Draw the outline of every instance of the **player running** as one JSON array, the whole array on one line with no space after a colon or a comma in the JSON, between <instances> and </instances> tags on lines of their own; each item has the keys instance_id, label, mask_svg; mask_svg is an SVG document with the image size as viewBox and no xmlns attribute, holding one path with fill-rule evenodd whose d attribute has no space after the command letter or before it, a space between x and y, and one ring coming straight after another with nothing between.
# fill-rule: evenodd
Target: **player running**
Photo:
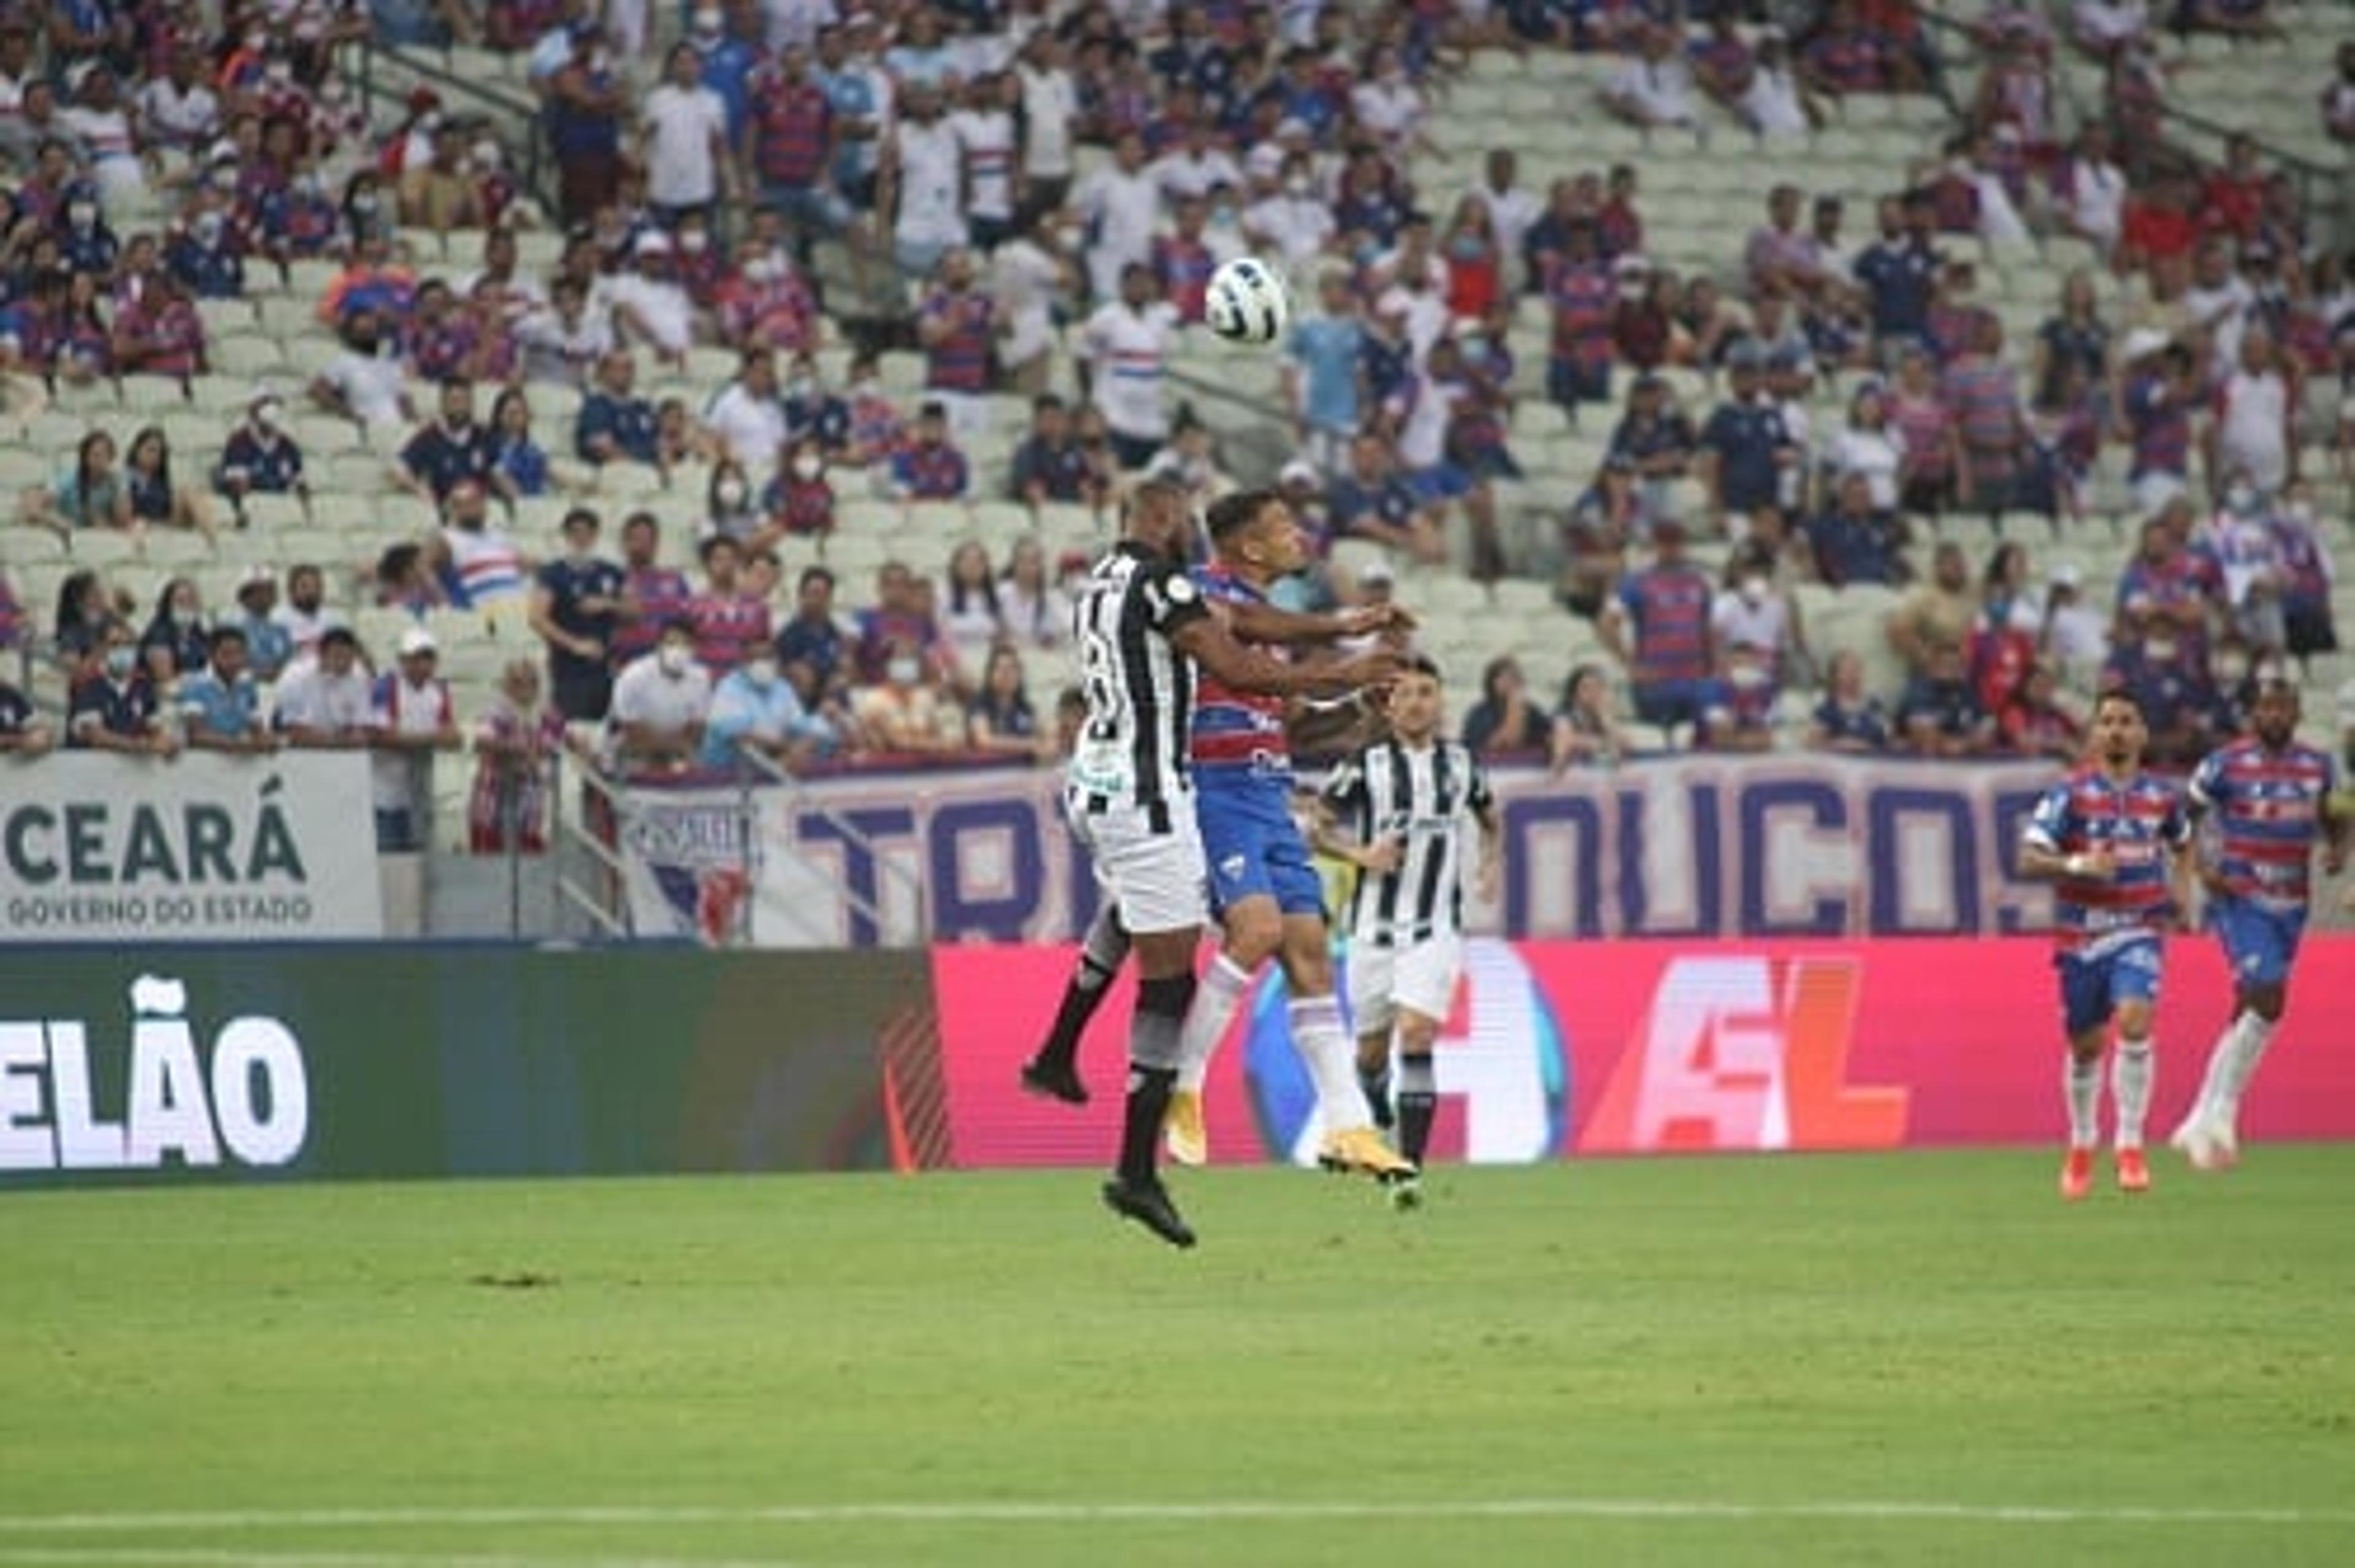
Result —
<instances>
[{"instance_id":1,"label":"player running","mask_svg":"<svg viewBox=\"0 0 2355 1568\"><path fill-rule=\"evenodd\" d=\"M2148 729L2138 699L2126 691L2109 691L2096 702L2091 734L2092 763L2078 768L2041 797L2023 835L2023 874L2055 880L2057 958L2069 1054L2065 1080L2070 1135L2059 1188L2065 1200L2081 1200L2090 1192L2098 1137L2102 1058L2115 1020L2118 1040L2112 1065L2116 1180L2125 1192L2144 1192L2151 1181L2143 1143L2153 1083L2152 1013L2159 990L2162 936L2188 903L2191 830L2176 789L2142 769Z\"/></svg>"},{"instance_id":2,"label":"player running","mask_svg":"<svg viewBox=\"0 0 2355 1568\"><path fill-rule=\"evenodd\" d=\"M2314 847L2322 838L2325 872L2336 876L2345 866L2348 820L2332 807L2338 771L2329 754L2295 741L2301 703L2296 687L2277 677L2261 682L2252 713L2254 733L2207 756L2195 771L2187 790L2192 822L2213 814L2215 859L2200 856L2200 878L2209 892L2212 923L2224 946L2234 985L2234 1013L2211 1051L2200 1095L2170 1140L2198 1169L2215 1169L2237 1159L2236 1119L2241 1099L2284 1011L2287 978L2307 917Z\"/></svg>"},{"instance_id":3,"label":"player running","mask_svg":"<svg viewBox=\"0 0 2355 1568\"><path fill-rule=\"evenodd\" d=\"M1438 738L1442 709L1440 671L1426 656L1411 657L1392 688L1388 707L1391 738L1365 747L1333 773L1320 797L1315 847L1359 869L1348 906L1348 992L1356 1029L1359 1082L1380 1125L1391 1125L1392 1034L1397 1036L1398 1072L1396 1112L1401 1156L1419 1169L1423 1161L1437 1101L1432 1048L1451 1005L1463 965L1462 849L1466 821L1479 827L1478 892L1493 898L1499 864L1498 824L1485 773L1466 747ZM1392 1199L1404 1208L1420 1202L1420 1183L1411 1179L1393 1186ZM1353 837L1335 834L1336 818L1349 820Z\"/></svg>"},{"instance_id":4,"label":"player running","mask_svg":"<svg viewBox=\"0 0 2355 1568\"><path fill-rule=\"evenodd\" d=\"M1172 485L1147 482L1132 497L1121 543L1095 564L1074 599L1074 655L1088 714L1066 770L1063 805L1132 943L1141 976L1129 1046L1131 1064L1118 1167L1102 1191L1106 1205L1180 1248L1197 1241L1158 1179L1156 1147L1183 1054L1197 989L1192 965L1205 915L1206 869L1188 761L1196 665L1229 690L1277 695L1352 688L1386 679L1395 660L1380 653L1313 669L1295 668L1236 642L1183 566L1189 512L1185 494Z\"/></svg>"}]
</instances>

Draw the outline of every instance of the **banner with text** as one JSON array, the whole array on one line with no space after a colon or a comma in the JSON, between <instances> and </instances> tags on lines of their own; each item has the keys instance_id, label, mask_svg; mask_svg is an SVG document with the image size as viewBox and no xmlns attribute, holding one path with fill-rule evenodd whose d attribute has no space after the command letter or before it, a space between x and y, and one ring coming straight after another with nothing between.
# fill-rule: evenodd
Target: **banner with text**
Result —
<instances>
[{"instance_id":1,"label":"banner with text","mask_svg":"<svg viewBox=\"0 0 2355 1568\"><path fill-rule=\"evenodd\" d=\"M939 1063L924 955L711 953L676 944L569 952L521 948L227 944L148 951L0 947L0 1184L124 1180L543 1175L915 1167L939 1163Z\"/></svg>"},{"instance_id":2,"label":"banner with text","mask_svg":"<svg viewBox=\"0 0 2355 1568\"><path fill-rule=\"evenodd\" d=\"M1556 777L1532 769L1497 773L1506 870L1498 903L1470 912L1473 928L1519 937L1956 935L2040 930L2049 920L2049 891L2019 877L2019 831L2056 769L2039 763L1948 764L1824 756L1659 759ZM813 781L794 788L633 790L623 840L639 931L689 935L728 929L748 898L753 942L779 946L1074 940L1084 930L1098 898L1090 870L1061 820L1052 771L980 770Z\"/></svg>"},{"instance_id":3,"label":"banner with text","mask_svg":"<svg viewBox=\"0 0 2355 1568\"><path fill-rule=\"evenodd\" d=\"M27 762L0 759L0 936L6 942L169 942L374 938L382 926L368 757L360 752L293 752L250 758L197 752L167 760L67 752Z\"/></svg>"},{"instance_id":4,"label":"banner with text","mask_svg":"<svg viewBox=\"0 0 2355 1568\"><path fill-rule=\"evenodd\" d=\"M1470 943L1465 976L1433 1052L1442 1102L1432 1149L1444 1161L1526 1162L1583 1155L1834 1149L2056 1142L2063 1136L2061 1017L2050 943L2027 937L1967 941ZM1021 1093L1017 1073L1052 1019L1075 949L954 947L933 951L948 1114L943 1158L957 1167L1103 1164L1117 1145L1122 1048L1134 990L1124 976L1087 1037L1080 1065L1100 1093L1081 1111ZM2355 936L2310 936L2299 959L2287 1015L2243 1106L2243 1139L2354 1139ZM1316 1139L1312 1093L1291 1043L1280 981L1262 980L1215 1060L1204 1103L1214 1161L1305 1160ZM2157 1035L2159 1068L2151 1129L2162 1140L2196 1094L2208 1051L2231 1010L2229 976L2217 942L2203 935L2169 942Z\"/></svg>"}]
</instances>

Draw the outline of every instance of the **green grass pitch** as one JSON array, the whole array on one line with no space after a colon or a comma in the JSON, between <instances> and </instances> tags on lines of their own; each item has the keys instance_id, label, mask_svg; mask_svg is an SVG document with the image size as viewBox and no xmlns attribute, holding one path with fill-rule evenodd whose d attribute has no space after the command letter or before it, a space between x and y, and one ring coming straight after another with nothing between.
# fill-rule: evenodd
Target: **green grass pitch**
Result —
<instances>
[{"instance_id":1,"label":"green grass pitch","mask_svg":"<svg viewBox=\"0 0 2355 1568\"><path fill-rule=\"evenodd\" d=\"M2355 1549L2355 1147L2260 1147L2229 1178L2197 1179L2169 1159L2150 1197L2060 1203L2050 1151L1591 1163L1436 1174L1423 1211L1393 1215L1370 1186L1267 1168L1181 1175L1175 1186L1206 1242L1178 1255L1100 1210L1090 1173L26 1192L0 1197L0 1563L511 1568L592 1564L1800 1563L2350 1564Z\"/></svg>"}]
</instances>

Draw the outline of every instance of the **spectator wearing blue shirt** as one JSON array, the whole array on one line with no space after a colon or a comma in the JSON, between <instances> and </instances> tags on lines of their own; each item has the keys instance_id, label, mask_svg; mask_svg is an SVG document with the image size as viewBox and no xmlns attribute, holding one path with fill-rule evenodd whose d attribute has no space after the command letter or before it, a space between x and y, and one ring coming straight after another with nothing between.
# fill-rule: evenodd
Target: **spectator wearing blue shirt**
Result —
<instances>
[{"instance_id":1,"label":"spectator wearing blue shirt","mask_svg":"<svg viewBox=\"0 0 2355 1568\"><path fill-rule=\"evenodd\" d=\"M792 681L783 678L774 649L764 649L723 678L714 691L702 736L699 765L709 770L730 770L738 764L741 751L756 752L792 772L837 749L839 737L831 722L806 710Z\"/></svg>"},{"instance_id":2,"label":"spectator wearing blue shirt","mask_svg":"<svg viewBox=\"0 0 2355 1568\"><path fill-rule=\"evenodd\" d=\"M512 497L530 497L548 494L552 481L548 456L531 433L531 411L522 389L509 388L501 392L495 402L491 425L491 483Z\"/></svg>"},{"instance_id":3,"label":"spectator wearing blue shirt","mask_svg":"<svg viewBox=\"0 0 2355 1568\"><path fill-rule=\"evenodd\" d=\"M739 146L751 101L751 80L762 57L757 44L730 31L719 5L708 4L696 7L691 16L687 37L700 62L700 84L717 93L725 108L728 145Z\"/></svg>"},{"instance_id":4,"label":"spectator wearing blue shirt","mask_svg":"<svg viewBox=\"0 0 2355 1568\"><path fill-rule=\"evenodd\" d=\"M634 394L634 360L627 350L615 350L600 361L592 388L581 403L576 427L576 451L581 459L597 465L622 460L660 465L657 414L651 401Z\"/></svg>"},{"instance_id":5,"label":"spectator wearing blue shirt","mask_svg":"<svg viewBox=\"0 0 2355 1568\"><path fill-rule=\"evenodd\" d=\"M554 707L570 721L602 721L611 704L613 637L623 619L632 609L626 592L626 575L620 565L596 553L602 521L593 510L579 507L567 513L560 527L565 553L542 564L535 574L527 610L528 624L548 644L549 685Z\"/></svg>"},{"instance_id":6,"label":"spectator wearing blue shirt","mask_svg":"<svg viewBox=\"0 0 2355 1568\"><path fill-rule=\"evenodd\" d=\"M1808 740L1810 749L1833 752L1872 753L1887 750L1891 734L1887 712L1880 699L1866 690L1863 659L1852 650L1842 650L1832 656L1824 699L1813 712Z\"/></svg>"},{"instance_id":7,"label":"spectator wearing blue shirt","mask_svg":"<svg viewBox=\"0 0 2355 1568\"><path fill-rule=\"evenodd\" d=\"M852 444L852 416L849 403L823 385L815 358L805 351L794 357L783 387L783 408L789 441L814 435L827 460L840 460Z\"/></svg>"},{"instance_id":8,"label":"spectator wearing blue shirt","mask_svg":"<svg viewBox=\"0 0 2355 1568\"><path fill-rule=\"evenodd\" d=\"M400 454L400 479L404 487L441 504L460 483L496 485L492 432L475 420L473 388L468 382L455 379L441 383L438 421L419 430L404 445Z\"/></svg>"},{"instance_id":9,"label":"spectator wearing blue shirt","mask_svg":"<svg viewBox=\"0 0 2355 1568\"><path fill-rule=\"evenodd\" d=\"M923 403L916 423L913 443L892 456L890 472L891 489L900 498L911 500L957 500L966 496L970 473L965 456L949 443L946 411L937 400Z\"/></svg>"},{"instance_id":10,"label":"spectator wearing blue shirt","mask_svg":"<svg viewBox=\"0 0 2355 1568\"><path fill-rule=\"evenodd\" d=\"M1042 393L1033 400L1033 428L1017 450L1012 460L1010 485L1013 497L1035 507L1049 503L1071 504L1097 503L1103 499L1104 486L1071 433L1068 410L1062 400L1053 393Z\"/></svg>"},{"instance_id":11,"label":"spectator wearing blue shirt","mask_svg":"<svg viewBox=\"0 0 2355 1568\"><path fill-rule=\"evenodd\" d=\"M1905 749L1926 757L1963 757L1982 754L1993 749L1997 736L1994 720L1986 710L1967 677L1962 647L1951 642L1942 642L1930 648L1925 669L1910 680L1899 703L1895 730Z\"/></svg>"},{"instance_id":12,"label":"spectator wearing blue shirt","mask_svg":"<svg viewBox=\"0 0 2355 1568\"><path fill-rule=\"evenodd\" d=\"M1699 471L1709 494L1712 517L1736 537L1745 535L1753 518L1777 511L1783 471L1801 462L1801 451L1791 440L1779 408L1764 392L1765 349L1754 340L1743 339L1728 355L1733 397L1712 413L1701 434Z\"/></svg>"},{"instance_id":13,"label":"spectator wearing blue shirt","mask_svg":"<svg viewBox=\"0 0 2355 1568\"><path fill-rule=\"evenodd\" d=\"M138 649L129 625L116 619L105 626L98 668L74 687L69 699L67 747L166 757L176 754L178 744L174 730L161 721L156 688L141 669Z\"/></svg>"},{"instance_id":14,"label":"spectator wearing blue shirt","mask_svg":"<svg viewBox=\"0 0 2355 1568\"><path fill-rule=\"evenodd\" d=\"M206 626L199 587L192 578L181 576L169 579L159 591L153 614L141 640L140 648L144 667L159 687L206 667L210 657L209 635Z\"/></svg>"},{"instance_id":15,"label":"spectator wearing blue shirt","mask_svg":"<svg viewBox=\"0 0 2355 1568\"><path fill-rule=\"evenodd\" d=\"M1917 194L1882 199L1879 212L1881 236L1859 253L1850 270L1865 291L1876 352L1884 357L1891 347L1924 342L1933 293L1942 263L1928 237L1934 230L1935 210L1928 196Z\"/></svg>"},{"instance_id":16,"label":"spectator wearing blue shirt","mask_svg":"<svg viewBox=\"0 0 2355 1568\"><path fill-rule=\"evenodd\" d=\"M65 207L65 223L58 237L59 264L69 271L112 275L121 253L120 240L105 221L96 191L85 184L77 187L69 195Z\"/></svg>"},{"instance_id":17,"label":"spectator wearing blue shirt","mask_svg":"<svg viewBox=\"0 0 2355 1568\"><path fill-rule=\"evenodd\" d=\"M1862 472L1849 472L1838 482L1834 508L1813 518L1806 531L1817 574L1826 585L1836 589L1859 584L1898 585L1902 576L1900 552L1902 541L1901 527L1892 515L1876 512L1871 504L1871 480Z\"/></svg>"},{"instance_id":18,"label":"spectator wearing blue shirt","mask_svg":"<svg viewBox=\"0 0 2355 1568\"><path fill-rule=\"evenodd\" d=\"M825 566L813 565L804 570L798 581L795 612L776 635L773 645L782 666L808 702L820 705L846 695L848 683L846 633L833 612L836 575Z\"/></svg>"},{"instance_id":19,"label":"spectator wearing blue shirt","mask_svg":"<svg viewBox=\"0 0 2355 1568\"><path fill-rule=\"evenodd\" d=\"M1305 457L1323 474L1330 476L1342 471L1364 407L1363 367L1366 336L1346 274L1333 269L1319 278L1321 314L1298 323L1291 336L1283 373L1284 389Z\"/></svg>"},{"instance_id":20,"label":"spectator wearing blue shirt","mask_svg":"<svg viewBox=\"0 0 2355 1568\"><path fill-rule=\"evenodd\" d=\"M206 669L188 676L180 682L176 701L185 730L186 745L191 749L254 753L276 750L276 741L261 715L258 684L249 667L247 637L241 627L232 624L216 628L209 640L210 662Z\"/></svg>"},{"instance_id":21,"label":"spectator wearing blue shirt","mask_svg":"<svg viewBox=\"0 0 2355 1568\"><path fill-rule=\"evenodd\" d=\"M237 589L236 600L240 614L231 623L245 636L245 664L257 679L274 683L293 657L294 646L292 632L273 616L278 592L276 577L271 568L257 565L249 569Z\"/></svg>"},{"instance_id":22,"label":"spectator wearing blue shirt","mask_svg":"<svg viewBox=\"0 0 2355 1568\"><path fill-rule=\"evenodd\" d=\"M1405 550L1427 564L1445 560L1445 544L1435 518L1420 502L1406 480L1398 474L1390 445L1377 434L1359 435L1351 445L1349 472L1333 483L1327 495L1327 512L1334 536L1362 539Z\"/></svg>"},{"instance_id":23,"label":"spectator wearing blue shirt","mask_svg":"<svg viewBox=\"0 0 2355 1568\"><path fill-rule=\"evenodd\" d=\"M288 431L283 401L275 393L264 392L252 399L245 419L229 436L214 479L218 491L237 504L251 494L307 494L302 453Z\"/></svg>"},{"instance_id":24,"label":"spectator wearing blue shirt","mask_svg":"<svg viewBox=\"0 0 2355 1568\"><path fill-rule=\"evenodd\" d=\"M40 722L31 703L16 687L0 679L0 755L12 754L27 758L43 755L51 750L56 741L48 725Z\"/></svg>"},{"instance_id":25,"label":"spectator wearing blue shirt","mask_svg":"<svg viewBox=\"0 0 2355 1568\"><path fill-rule=\"evenodd\" d=\"M246 280L238 240L226 213L217 208L201 210L173 236L166 247L165 267L197 299L227 299L242 297Z\"/></svg>"}]
</instances>

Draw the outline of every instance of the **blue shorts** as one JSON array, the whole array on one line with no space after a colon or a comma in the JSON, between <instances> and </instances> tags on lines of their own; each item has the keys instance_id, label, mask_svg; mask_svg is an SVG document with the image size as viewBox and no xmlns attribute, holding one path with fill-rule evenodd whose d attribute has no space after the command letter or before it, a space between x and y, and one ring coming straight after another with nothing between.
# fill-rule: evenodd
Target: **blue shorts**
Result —
<instances>
[{"instance_id":1,"label":"blue shorts","mask_svg":"<svg viewBox=\"0 0 2355 1568\"><path fill-rule=\"evenodd\" d=\"M1196 770L1197 817L1209 874L1212 908L1221 915L1243 899L1257 896L1273 898L1282 914L1325 914L1324 890L1305 841L1289 810L1290 784L1280 776L1252 774L1222 783L1215 768Z\"/></svg>"},{"instance_id":2,"label":"blue shorts","mask_svg":"<svg viewBox=\"0 0 2355 1568\"><path fill-rule=\"evenodd\" d=\"M1475 487L1475 480L1465 470L1444 460L1432 467L1416 471L1407 475L1407 487L1424 505L1433 505L1456 498L1470 493Z\"/></svg>"},{"instance_id":3,"label":"blue shorts","mask_svg":"<svg viewBox=\"0 0 2355 1568\"><path fill-rule=\"evenodd\" d=\"M2305 908L2271 908L2243 898L2220 899L2211 909L2211 920L2224 947L2234 984L2273 986L2285 982L2295 958L2307 918Z\"/></svg>"},{"instance_id":4,"label":"blue shorts","mask_svg":"<svg viewBox=\"0 0 2355 1568\"><path fill-rule=\"evenodd\" d=\"M2072 1037L2108 1023L2119 1004L2130 1001L2155 1002L2159 993L2161 946L2157 936L2139 937L2093 955L2062 953L2054 959L2060 975L2065 1031Z\"/></svg>"},{"instance_id":5,"label":"blue shorts","mask_svg":"<svg viewBox=\"0 0 2355 1568\"><path fill-rule=\"evenodd\" d=\"M1548 360L1547 385L1550 400L1568 409L1582 402L1609 402L1611 395L1612 368L1608 359L1595 364L1557 357Z\"/></svg>"}]
</instances>

